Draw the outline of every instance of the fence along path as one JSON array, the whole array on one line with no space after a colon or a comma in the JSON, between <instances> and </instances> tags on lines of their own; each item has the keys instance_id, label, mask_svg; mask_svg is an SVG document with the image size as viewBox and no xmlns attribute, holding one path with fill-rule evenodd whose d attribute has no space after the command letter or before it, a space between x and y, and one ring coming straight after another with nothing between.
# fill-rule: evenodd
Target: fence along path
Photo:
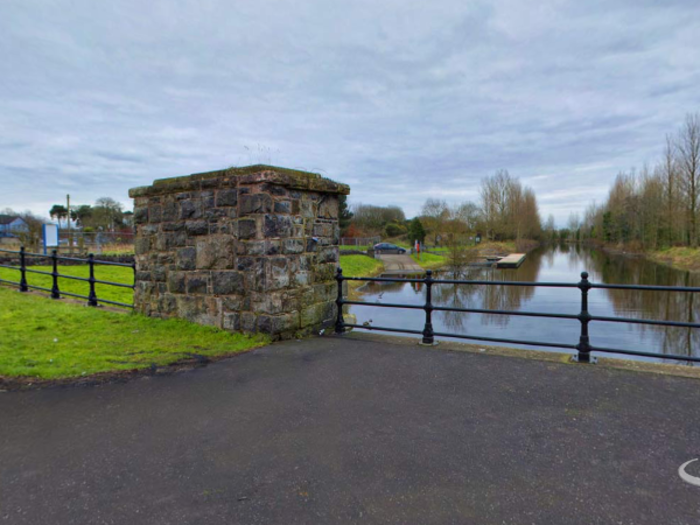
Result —
<instances>
[{"instance_id":1,"label":"fence along path","mask_svg":"<svg viewBox=\"0 0 700 525\"><path fill-rule=\"evenodd\" d=\"M32 289L49 292L52 299L59 299L64 296L86 299L88 306L96 307L101 303L127 308L133 308L133 304L98 298L95 284L134 289L134 284L121 283L110 281L100 280L95 277L95 267L101 265L131 268L135 273L135 263L130 264L107 261L96 260L93 254L89 254L87 258L80 258L59 256L56 250L52 251L51 255L46 255L27 252L22 246L19 251L15 251L0 249L0 253L17 255L19 259L19 266L0 264L0 268L16 270L20 272L20 281L15 281L0 279L0 283L17 285L20 292L27 292ZM87 278L59 273L59 261L83 262L89 266L89 277ZM87 282L89 286L89 295L84 295L60 290L59 279L66 279ZM46 275L52 277L52 287L50 288L27 284L27 273ZM27 267L27 257L42 259L50 259L52 271L48 272Z\"/></svg>"},{"instance_id":2,"label":"fence along path","mask_svg":"<svg viewBox=\"0 0 700 525\"><path fill-rule=\"evenodd\" d=\"M335 328L336 333L343 334L347 327L361 329L413 334L422 336L422 344L434 345L436 336L500 343L526 345L547 348L558 348L577 351L576 360L583 363L595 362L592 352L648 357L700 363L700 357L593 346L590 342L589 325L592 321L654 325L674 327L700 328L699 323L628 318L591 315L588 308L588 290L593 289L620 289L646 291L666 291L684 293L700 293L699 287L684 287L641 285L601 284L589 282L587 272L580 273L580 282L540 282L453 280L433 279L431 270L427 271L424 278L363 277L344 277L341 268L337 268L336 279L338 283L337 300L337 316ZM574 314L449 307L432 305L432 286L436 284L491 286L514 286L568 288L579 288L581 292L581 313ZM580 321L580 332L577 344L564 342L547 342L478 336L466 334L434 332L432 322L432 311L441 311L550 318L555 319L571 319ZM385 303L348 300L343 297L343 281L421 283L425 285L426 293L426 301L424 305L397 303ZM414 330L398 328L346 323L343 316L343 305L355 305L391 308L425 310L425 322L423 330Z\"/></svg>"}]
</instances>

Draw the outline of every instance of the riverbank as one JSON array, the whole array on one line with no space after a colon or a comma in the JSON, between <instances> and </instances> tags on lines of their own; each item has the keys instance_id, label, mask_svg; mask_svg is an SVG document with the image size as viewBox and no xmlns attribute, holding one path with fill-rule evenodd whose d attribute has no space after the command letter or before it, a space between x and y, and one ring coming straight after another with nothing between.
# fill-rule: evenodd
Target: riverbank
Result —
<instances>
[{"instance_id":1,"label":"riverbank","mask_svg":"<svg viewBox=\"0 0 700 525\"><path fill-rule=\"evenodd\" d=\"M351 255L340 255L340 265L343 270L344 277L373 277L381 274L384 269L384 265L381 260L370 257L366 255L355 254ZM345 281L347 284L347 294L349 299L354 300L359 298L358 288L366 284L364 281Z\"/></svg>"},{"instance_id":2,"label":"riverbank","mask_svg":"<svg viewBox=\"0 0 700 525\"><path fill-rule=\"evenodd\" d=\"M611 245L603 243L593 242L584 242L583 244L593 248L598 249L612 255L619 256L641 258L670 267L677 270L695 272L700 272L700 248L695 248L680 246L648 251L635 249L625 245Z\"/></svg>"},{"instance_id":3,"label":"riverbank","mask_svg":"<svg viewBox=\"0 0 700 525\"><path fill-rule=\"evenodd\" d=\"M645 255L653 261L662 264L667 265L680 270L684 270L694 272L700 272L700 248L680 247L674 247L647 253Z\"/></svg>"},{"instance_id":4,"label":"riverbank","mask_svg":"<svg viewBox=\"0 0 700 525\"><path fill-rule=\"evenodd\" d=\"M540 242L533 240L526 239L517 241L512 240L506 241L486 241L476 246L469 248L476 251L473 259L484 259L492 257L504 257L513 253L528 253L541 246ZM422 254L422 258L419 258L417 254L412 254L411 256L415 262L425 269L438 269L449 264L448 248L444 247L437 247L435 248L428 248L429 251ZM442 253L433 253L435 250Z\"/></svg>"}]
</instances>

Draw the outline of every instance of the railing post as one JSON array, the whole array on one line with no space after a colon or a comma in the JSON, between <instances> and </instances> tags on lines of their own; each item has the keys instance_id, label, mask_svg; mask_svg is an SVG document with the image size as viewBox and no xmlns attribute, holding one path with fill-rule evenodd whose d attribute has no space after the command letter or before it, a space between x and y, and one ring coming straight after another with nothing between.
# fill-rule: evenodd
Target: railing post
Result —
<instances>
[{"instance_id":1,"label":"railing post","mask_svg":"<svg viewBox=\"0 0 700 525\"><path fill-rule=\"evenodd\" d=\"M94 254L90 253L88 256L89 270L89 284L90 288L88 300L88 306L97 307L98 303L95 288L95 280L96 282L94 271Z\"/></svg>"},{"instance_id":2,"label":"railing post","mask_svg":"<svg viewBox=\"0 0 700 525\"><path fill-rule=\"evenodd\" d=\"M337 297L336 301L337 309L337 315L335 327L335 332L339 334L345 333L346 329L343 314L343 279L342 268L338 267L337 270L336 277L338 290L337 291Z\"/></svg>"},{"instance_id":3,"label":"railing post","mask_svg":"<svg viewBox=\"0 0 700 525\"><path fill-rule=\"evenodd\" d=\"M58 282L58 261L57 250L52 250L52 261L53 269L52 273L53 283L51 293L51 299L60 299L60 292Z\"/></svg>"},{"instance_id":4,"label":"railing post","mask_svg":"<svg viewBox=\"0 0 700 525\"><path fill-rule=\"evenodd\" d=\"M588 272L581 272L581 280L578 284L578 287L581 291L581 310L578 316L581 326L579 342L576 346L578 350L577 361L581 363L588 363L595 362L595 358L592 359L590 355L590 342L588 330L588 325L590 321L590 315L588 311L588 291L591 287L588 277Z\"/></svg>"},{"instance_id":5,"label":"railing post","mask_svg":"<svg viewBox=\"0 0 700 525\"><path fill-rule=\"evenodd\" d=\"M426 316L426 320L423 333L422 343L428 345L434 344L434 336L431 316L433 308L432 303L432 270L427 270L425 279L424 280L426 287L426 303L424 307Z\"/></svg>"},{"instance_id":6,"label":"railing post","mask_svg":"<svg viewBox=\"0 0 700 525\"><path fill-rule=\"evenodd\" d=\"M19 290L21 292L29 292L28 284L26 278L26 262L25 247L21 245L20 252L20 270L21 274Z\"/></svg>"}]
</instances>

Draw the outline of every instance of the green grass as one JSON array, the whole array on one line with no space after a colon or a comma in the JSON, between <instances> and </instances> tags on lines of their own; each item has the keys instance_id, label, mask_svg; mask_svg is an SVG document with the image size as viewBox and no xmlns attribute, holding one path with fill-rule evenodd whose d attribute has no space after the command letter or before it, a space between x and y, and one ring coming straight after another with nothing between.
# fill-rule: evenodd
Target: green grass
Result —
<instances>
[{"instance_id":1,"label":"green grass","mask_svg":"<svg viewBox=\"0 0 700 525\"><path fill-rule=\"evenodd\" d=\"M134 281L134 274L131 268L112 266L95 265L95 279L133 285ZM97 298L129 304L133 303L133 289L100 284L95 285ZM58 281L59 290L71 293L89 296L89 283L60 277ZM27 284L50 289L52 285L52 276L27 272ZM86 278L90 277L88 265L72 266L59 266L58 273ZM21 272L12 269L0 268L0 279L19 282ZM32 266L28 269L51 272L51 266Z\"/></svg>"},{"instance_id":2,"label":"green grass","mask_svg":"<svg viewBox=\"0 0 700 525\"><path fill-rule=\"evenodd\" d=\"M134 255L134 244L124 243L125 244L114 243L112 244L108 244L103 246L99 254L95 256L98 260L101 255Z\"/></svg>"},{"instance_id":3,"label":"green grass","mask_svg":"<svg viewBox=\"0 0 700 525\"><path fill-rule=\"evenodd\" d=\"M343 270L343 275L347 277L365 277L377 275L379 273L383 270L383 263L379 260L363 255L344 255L340 257L340 265Z\"/></svg>"},{"instance_id":4,"label":"green grass","mask_svg":"<svg viewBox=\"0 0 700 525\"><path fill-rule=\"evenodd\" d=\"M262 335L252 336L236 334L175 319L161 320L134 314L117 313L50 299L35 292L21 293L5 286L0 286L0 377L30 377L48 379L79 377L102 372L141 369L156 365L166 365L196 354L211 357L233 354L266 344L269 340Z\"/></svg>"},{"instance_id":5,"label":"green grass","mask_svg":"<svg viewBox=\"0 0 700 525\"><path fill-rule=\"evenodd\" d=\"M343 245L338 247L341 251L346 250L351 250L366 251L372 246L368 245L356 245L358 246L350 245Z\"/></svg>"},{"instance_id":6,"label":"green grass","mask_svg":"<svg viewBox=\"0 0 700 525\"><path fill-rule=\"evenodd\" d=\"M442 256L425 252L423 252L420 259L418 254L412 254L411 258L423 268L430 269L440 267L447 263L447 259Z\"/></svg>"}]
</instances>

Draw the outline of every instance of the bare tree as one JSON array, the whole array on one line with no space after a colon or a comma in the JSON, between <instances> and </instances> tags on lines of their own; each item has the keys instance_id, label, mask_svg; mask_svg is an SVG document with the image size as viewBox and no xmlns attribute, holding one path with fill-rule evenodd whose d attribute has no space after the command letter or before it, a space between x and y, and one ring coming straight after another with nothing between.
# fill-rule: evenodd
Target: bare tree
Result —
<instances>
[{"instance_id":1,"label":"bare tree","mask_svg":"<svg viewBox=\"0 0 700 525\"><path fill-rule=\"evenodd\" d=\"M530 187L524 187L522 202L519 207L522 218L521 223L520 238L535 239L540 237L542 233L542 223L538 207L535 193Z\"/></svg>"},{"instance_id":2,"label":"bare tree","mask_svg":"<svg viewBox=\"0 0 700 525\"><path fill-rule=\"evenodd\" d=\"M89 220L89 225L98 228L108 231L114 231L117 227L122 225L123 212L123 208L122 204L109 197L102 197L96 200L95 204L91 209Z\"/></svg>"},{"instance_id":3,"label":"bare tree","mask_svg":"<svg viewBox=\"0 0 700 525\"><path fill-rule=\"evenodd\" d=\"M555 219L553 215L550 213L544 226L544 230L546 233L548 240L554 240L556 232L556 228Z\"/></svg>"},{"instance_id":4,"label":"bare tree","mask_svg":"<svg viewBox=\"0 0 700 525\"><path fill-rule=\"evenodd\" d=\"M682 240L689 245L697 248L700 235L697 224L700 205L700 115L687 115L685 121L676 136L667 136L662 157L653 169L644 166L638 176L634 170L619 173L609 191L607 199L602 206L593 206L586 211L583 233L607 243L622 243L634 249L636 244L640 249L657 249L663 246L670 246Z\"/></svg>"},{"instance_id":5,"label":"bare tree","mask_svg":"<svg viewBox=\"0 0 700 525\"><path fill-rule=\"evenodd\" d=\"M674 144L671 136L667 135L662 160L656 168L656 172L661 182L663 188L664 206L664 214L662 220L663 239L666 243L671 244L675 242L680 226L677 216L678 199L680 197L678 177L678 170Z\"/></svg>"},{"instance_id":6,"label":"bare tree","mask_svg":"<svg viewBox=\"0 0 700 525\"><path fill-rule=\"evenodd\" d=\"M529 188L523 187L519 180L512 178L506 170L499 170L494 176L482 179L481 190L481 207L483 224L489 237L496 240L530 238L538 237L541 233L541 221L534 192Z\"/></svg>"},{"instance_id":7,"label":"bare tree","mask_svg":"<svg viewBox=\"0 0 700 525\"><path fill-rule=\"evenodd\" d=\"M368 205L359 203L353 206L353 214L352 223L362 230L377 234L383 232L386 225L392 222L401 223L405 222L405 215L402 209L397 206L382 206Z\"/></svg>"},{"instance_id":8,"label":"bare tree","mask_svg":"<svg viewBox=\"0 0 700 525\"><path fill-rule=\"evenodd\" d=\"M444 228L445 221L448 220L449 212L449 207L446 201L433 198L428 198L422 208L421 215L422 221L429 235L433 236L433 244L437 244L438 237L445 233Z\"/></svg>"},{"instance_id":9,"label":"bare tree","mask_svg":"<svg viewBox=\"0 0 700 525\"><path fill-rule=\"evenodd\" d=\"M506 232L508 217L508 201L509 187L511 183L511 179L507 170L499 170L492 177L488 177L482 180L481 189L482 213L485 227L490 238L498 240L504 237Z\"/></svg>"},{"instance_id":10,"label":"bare tree","mask_svg":"<svg viewBox=\"0 0 700 525\"><path fill-rule=\"evenodd\" d=\"M647 168L642 171L639 191L640 195L639 200L638 219L639 223L638 230L638 235L644 249L650 249L654 250L659 247L664 231L662 223L659 219L665 216L664 197L664 188L663 179L656 174L651 174Z\"/></svg>"},{"instance_id":11,"label":"bare tree","mask_svg":"<svg viewBox=\"0 0 700 525\"><path fill-rule=\"evenodd\" d=\"M480 217L480 211L477 205L472 202L467 201L451 208L449 212L451 219L460 221L465 224L467 232L472 232L477 229L477 225Z\"/></svg>"},{"instance_id":12,"label":"bare tree","mask_svg":"<svg viewBox=\"0 0 700 525\"><path fill-rule=\"evenodd\" d=\"M445 240L444 244L447 248L447 264L448 270L452 273L454 278L458 278L466 269L469 263L475 259L476 253L476 249L469 244L469 238L475 227L478 216L478 208L472 202L467 202L453 206L447 209L442 229L445 236Z\"/></svg>"},{"instance_id":13,"label":"bare tree","mask_svg":"<svg viewBox=\"0 0 700 525\"><path fill-rule=\"evenodd\" d=\"M567 227L572 237L570 240L578 240L579 230L581 226L581 222L579 214L575 212L571 212L568 219Z\"/></svg>"},{"instance_id":14,"label":"bare tree","mask_svg":"<svg viewBox=\"0 0 700 525\"><path fill-rule=\"evenodd\" d=\"M685 196L688 227L688 245L696 247L698 242L697 233L697 226L698 198L700 194L700 114L688 114L684 125L678 135L676 142L677 158L680 186Z\"/></svg>"}]
</instances>

